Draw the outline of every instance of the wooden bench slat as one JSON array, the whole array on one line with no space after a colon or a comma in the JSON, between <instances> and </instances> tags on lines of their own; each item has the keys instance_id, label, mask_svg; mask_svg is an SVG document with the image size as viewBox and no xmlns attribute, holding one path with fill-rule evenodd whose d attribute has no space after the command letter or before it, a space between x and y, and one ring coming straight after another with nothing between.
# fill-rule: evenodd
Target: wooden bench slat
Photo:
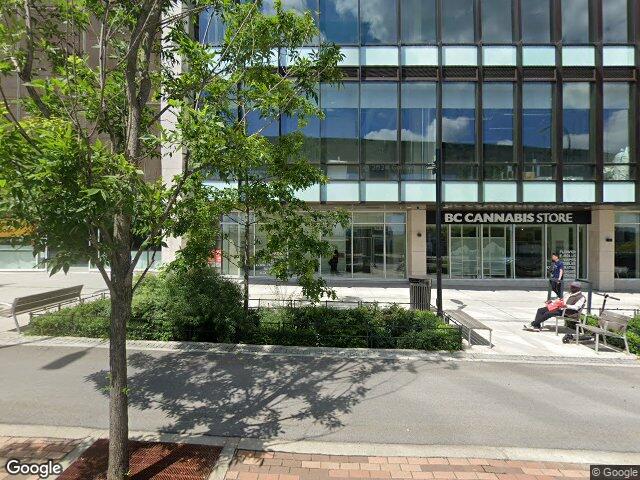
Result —
<instances>
[{"instance_id":1,"label":"wooden bench slat","mask_svg":"<svg viewBox=\"0 0 640 480\"><path fill-rule=\"evenodd\" d=\"M492 329L463 311L459 310L449 310L444 313L453 319L462 323L469 328L481 330L492 330Z\"/></svg>"}]
</instances>

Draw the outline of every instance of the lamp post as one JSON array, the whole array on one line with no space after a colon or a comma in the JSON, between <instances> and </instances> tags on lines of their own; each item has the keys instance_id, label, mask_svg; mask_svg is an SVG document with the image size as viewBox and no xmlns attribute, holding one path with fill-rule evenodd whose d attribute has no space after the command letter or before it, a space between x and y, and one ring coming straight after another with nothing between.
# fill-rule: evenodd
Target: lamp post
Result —
<instances>
[{"instance_id":1,"label":"lamp post","mask_svg":"<svg viewBox=\"0 0 640 480\"><path fill-rule=\"evenodd\" d=\"M439 146L435 152L435 159L433 164L428 167L435 172L436 194L436 281L436 294L437 292L436 304L437 316L443 316L442 295L442 213L442 171L441 152Z\"/></svg>"}]
</instances>

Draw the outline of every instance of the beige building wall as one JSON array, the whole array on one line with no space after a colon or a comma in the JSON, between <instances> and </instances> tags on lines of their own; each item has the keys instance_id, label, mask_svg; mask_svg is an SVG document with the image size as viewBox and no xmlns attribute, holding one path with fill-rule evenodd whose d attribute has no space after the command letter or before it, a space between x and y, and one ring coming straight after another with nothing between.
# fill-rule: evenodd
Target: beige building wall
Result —
<instances>
[{"instance_id":1,"label":"beige building wall","mask_svg":"<svg viewBox=\"0 0 640 480\"><path fill-rule=\"evenodd\" d=\"M426 275L426 210L422 209L419 210L415 208L407 211L407 223L408 263L409 267L408 272L408 276L422 276Z\"/></svg>"},{"instance_id":2,"label":"beige building wall","mask_svg":"<svg viewBox=\"0 0 640 480\"><path fill-rule=\"evenodd\" d=\"M614 267L615 255L614 230L615 218L615 211L610 208L608 209L596 209L592 210L592 223L588 228L588 260L589 276L595 288L604 291L614 291L615 270Z\"/></svg>"}]
</instances>

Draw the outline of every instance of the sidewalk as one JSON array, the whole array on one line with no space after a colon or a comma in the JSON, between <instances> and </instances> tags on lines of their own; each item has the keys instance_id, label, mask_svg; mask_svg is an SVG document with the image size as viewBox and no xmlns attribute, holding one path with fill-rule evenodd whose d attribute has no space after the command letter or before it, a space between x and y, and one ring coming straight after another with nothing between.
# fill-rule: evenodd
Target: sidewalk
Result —
<instances>
[{"instance_id":1,"label":"sidewalk","mask_svg":"<svg viewBox=\"0 0 640 480\"><path fill-rule=\"evenodd\" d=\"M360 445L335 445L315 441L312 445L290 444L254 449L251 444L260 444L260 440L213 437L185 437L178 435L131 432L132 471L139 472L132 478L165 480L175 478L194 480L345 480L353 479L464 480L574 480L589 478L589 463L636 462L638 455L549 451L547 460L543 451L521 451L514 455L499 453L495 458L459 455L454 447ZM26 478L36 480L37 476L9 476L4 467L7 458L15 458L23 462L34 461L41 464L49 459L62 463L64 470L60 479L77 478L91 480L90 468L106 468L104 456L97 463L95 453L100 450L104 455L107 442L92 436L72 439L0 437L0 479ZM447 453L448 448L450 455L422 456L414 453L436 451ZM468 447L468 453L484 451L481 447ZM209 462L201 461L207 455ZM142 458L141 452L148 454Z\"/></svg>"},{"instance_id":2,"label":"sidewalk","mask_svg":"<svg viewBox=\"0 0 640 480\"><path fill-rule=\"evenodd\" d=\"M73 459L71 454L81 443L81 439L58 439L54 438L20 437L6 437L0 436L0 480L10 480L17 479L34 480L39 479L38 475L31 475L27 476L19 475L9 475L6 469L7 462L11 459L15 459L19 460L23 463L44 463L50 460L61 463L64 468L68 467Z\"/></svg>"}]
</instances>

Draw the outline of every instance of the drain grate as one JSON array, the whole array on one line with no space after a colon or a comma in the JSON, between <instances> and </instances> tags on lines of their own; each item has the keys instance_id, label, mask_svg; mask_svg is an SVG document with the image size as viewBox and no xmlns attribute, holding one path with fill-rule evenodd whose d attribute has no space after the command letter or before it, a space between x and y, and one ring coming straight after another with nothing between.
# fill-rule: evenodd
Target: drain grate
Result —
<instances>
[{"instance_id":1,"label":"drain grate","mask_svg":"<svg viewBox=\"0 0 640 480\"><path fill-rule=\"evenodd\" d=\"M173 443L149 442L129 441L130 459L130 479L135 480L168 480L172 479L193 480L206 480L214 467L221 451L220 447L200 445ZM105 480L108 460L108 440L102 439L95 441L58 479L63 480Z\"/></svg>"}]
</instances>

